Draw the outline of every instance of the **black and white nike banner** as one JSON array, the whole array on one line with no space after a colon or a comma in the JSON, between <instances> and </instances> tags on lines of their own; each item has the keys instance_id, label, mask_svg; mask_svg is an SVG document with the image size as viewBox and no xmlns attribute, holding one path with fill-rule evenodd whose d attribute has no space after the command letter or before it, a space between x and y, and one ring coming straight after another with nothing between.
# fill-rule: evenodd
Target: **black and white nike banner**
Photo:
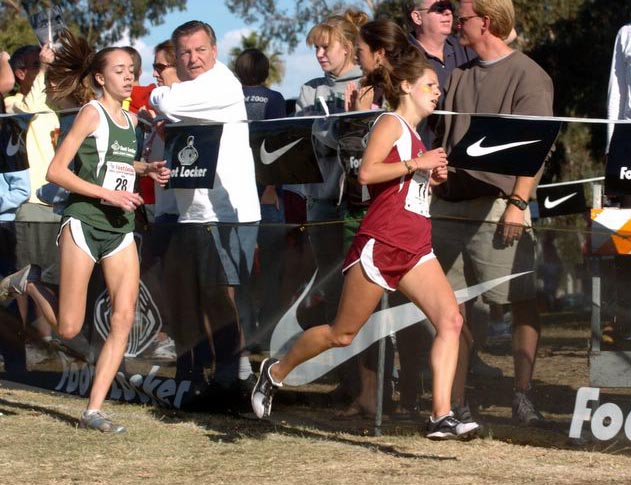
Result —
<instances>
[{"instance_id":1,"label":"black and white nike banner","mask_svg":"<svg viewBox=\"0 0 631 485\"><path fill-rule=\"evenodd\" d=\"M448 155L449 164L454 167L517 176L534 176L542 165L557 137L562 123L554 120L540 120L535 122L529 119L501 118L482 115L472 115L469 130Z\"/></svg>"},{"instance_id":2,"label":"black and white nike banner","mask_svg":"<svg viewBox=\"0 0 631 485\"><path fill-rule=\"evenodd\" d=\"M307 183L317 183L323 181L314 151L311 138L312 134L313 118L287 118L278 120L254 121L249 123L250 137L250 145L252 149L255 162L256 179L258 184L263 185Z\"/></svg>"},{"instance_id":3,"label":"black and white nike banner","mask_svg":"<svg viewBox=\"0 0 631 485\"><path fill-rule=\"evenodd\" d=\"M572 182L539 186L537 189L537 198L539 213L539 217L552 217L587 212L588 208L586 202L583 182Z\"/></svg>"},{"instance_id":4,"label":"black and white nike banner","mask_svg":"<svg viewBox=\"0 0 631 485\"><path fill-rule=\"evenodd\" d=\"M13 172L25 170L29 168L28 159L26 151L26 135L29 124L33 114L19 114L21 115L6 116L0 117L0 173Z\"/></svg>"},{"instance_id":5,"label":"black and white nike banner","mask_svg":"<svg viewBox=\"0 0 631 485\"><path fill-rule=\"evenodd\" d=\"M616 124L612 136L609 147L605 172L605 194L609 196L631 195L631 124Z\"/></svg>"},{"instance_id":6,"label":"black and white nike banner","mask_svg":"<svg viewBox=\"0 0 631 485\"><path fill-rule=\"evenodd\" d=\"M166 186L167 189L178 188L190 189L207 188L213 188L221 137L223 132L223 124L207 124L193 125L191 124L166 124L165 155L167 165L171 170L171 176Z\"/></svg>"}]
</instances>

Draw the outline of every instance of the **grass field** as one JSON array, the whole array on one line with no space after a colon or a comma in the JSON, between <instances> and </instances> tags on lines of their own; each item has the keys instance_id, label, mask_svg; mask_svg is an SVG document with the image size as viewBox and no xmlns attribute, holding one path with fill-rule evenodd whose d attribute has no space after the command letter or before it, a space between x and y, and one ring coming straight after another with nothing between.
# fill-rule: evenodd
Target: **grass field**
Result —
<instances>
[{"instance_id":1,"label":"grass field","mask_svg":"<svg viewBox=\"0 0 631 485\"><path fill-rule=\"evenodd\" d=\"M488 437L465 442L431 442L419 434L397 433L376 437L368 436L360 425L354 432L335 430L331 423L324 426L314 425L313 421L299 418L309 410L304 409L295 414L276 413L271 421L263 422L245 418L166 411L151 407L109 404L106 409L131 428L125 436L109 436L77 429L76 419L85 404L83 400L57 394L7 388L5 383L0 389L0 427L3 438L0 442L0 483L193 483L338 483L342 484L375 483L435 483L439 480L455 483L629 483L631 479L631 458L625 453L598 452L512 444L504 440Z\"/></svg>"},{"instance_id":2,"label":"grass field","mask_svg":"<svg viewBox=\"0 0 631 485\"><path fill-rule=\"evenodd\" d=\"M105 408L130 429L125 436L109 436L77 429L77 418L85 405L85 400L62 394L29 390L4 381L0 385L0 483L156 483L226 483L251 484L274 483L335 483L344 484L383 483L436 483L441 479L450 484L554 483L559 484L631 483L631 446L625 436L605 443L592 440L571 441L567 437L576 388L587 384L586 347L587 330L574 328L547 328L544 332L538 365L535 397L548 422L545 429L515 428L510 422L510 379L473 385L470 392L477 416L486 424L482 437L466 442L432 442L422 436L420 423L400 423L385 419L381 437L373 437L373 423L366 419L335 421L333 409L305 404L290 393L279 393L272 420L258 421L251 414L232 416L182 412L148 406L108 403ZM501 367L508 376L511 372L511 359L505 352L483 353L484 359ZM428 410L429 396L423 395L424 410ZM625 398L625 394L617 390L616 398Z\"/></svg>"}]
</instances>

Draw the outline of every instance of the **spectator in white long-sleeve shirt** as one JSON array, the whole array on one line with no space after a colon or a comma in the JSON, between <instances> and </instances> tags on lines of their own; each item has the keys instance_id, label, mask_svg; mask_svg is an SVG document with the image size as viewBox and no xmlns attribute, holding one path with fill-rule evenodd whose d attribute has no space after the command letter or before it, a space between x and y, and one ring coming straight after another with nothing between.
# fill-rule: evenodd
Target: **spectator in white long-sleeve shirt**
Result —
<instances>
[{"instance_id":1,"label":"spectator in white long-sleeve shirt","mask_svg":"<svg viewBox=\"0 0 631 485\"><path fill-rule=\"evenodd\" d=\"M235 300L235 288L248 278L252 267L260 213L248 127L243 121L247 119L242 86L231 71L217 59L216 37L212 28L204 22L190 21L176 28L171 37L176 50L177 73L182 82L156 88L152 93L150 101L157 111L176 121L202 120L224 122L218 153L216 173L213 188L174 189L179 213L179 229L173 237L166 257L165 268L167 280L173 286L169 292L172 302L172 321L182 323L174 332L178 356L177 377L203 383L207 367L215 368L214 380L223 386L233 386L238 375L243 381L252 375L247 357L240 359L243 340ZM204 334L213 352L214 364L203 359Z\"/></svg>"}]
</instances>

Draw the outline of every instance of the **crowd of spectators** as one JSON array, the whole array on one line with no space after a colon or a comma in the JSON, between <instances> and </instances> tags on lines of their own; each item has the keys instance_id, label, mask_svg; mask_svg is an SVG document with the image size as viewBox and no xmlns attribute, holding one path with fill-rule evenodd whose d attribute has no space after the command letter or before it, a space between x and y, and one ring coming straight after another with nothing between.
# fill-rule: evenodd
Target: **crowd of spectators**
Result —
<instances>
[{"instance_id":1,"label":"crowd of spectators","mask_svg":"<svg viewBox=\"0 0 631 485\"><path fill-rule=\"evenodd\" d=\"M319 269L315 285L302 305L306 320L333 321L341 289L340 265L349 242L343 231L363 217L368 203L360 203L362 190L339 156L336 120L322 116L313 123L312 142L323 182L316 184L257 184L246 119L253 121L287 117L286 99L266 85L270 68L269 59L258 49L245 49L235 60L233 72L218 59L217 39L211 25L195 20L176 27L172 37L156 46L152 65L155 84L139 86L142 60L135 48L127 48L134 62L134 86L124 108L139 115L136 160L155 161L165 159L165 124L206 121L225 122L220 141L213 187L163 189L148 178L140 179L138 190L146 205L135 216L153 226L152 260L141 268L153 274L165 325L151 349L155 357L176 360L176 379L193 381L202 392L210 380L225 392L248 390L254 378L249 351L264 350L288 288L284 282L297 272L286 263L287 247L298 244L305 248L296 261ZM552 115L553 86L548 75L524 54L509 47L515 19L511 0L463 0L458 8L445 0L414 0L406 8L408 42L418 48L436 72L443 93L439 105L451 111L535 115ZM42 268L41 280L56 292L59 280L56 241L60 217L53 204L64 203L64 193L47 196L45 175L64 130L64 118L58 111L81 103L52 104L47 92L47 71L56 54L47 44L22 46L10 55L0 52L0 89L3 112L33 114L26 131L9 140L9 146L19 142L26 155L28 168L0 173L0 275L7 275L29 264ZM470 254L492 248L475 273L483 276L488 259L505 261L504 275L518 262L524 270L534 269L534 242L527 205L535 190L538 177L482 176L473 171L451 170L447 182L434 191L431 214L494 222L465 234L457 222L436 221L433 245L453 288L479 283L470 277ZM391 55L386 44L377 45L369 35L390 28L390 36L406 36L404 30L388 21L370 22L363 12L349 10L315 25L306 37L324 74L301 86L293 116L325 115L356 110L383 109L380 92L367 92L361 85L367 74ZM533 425L544 419L529 398L539 335L533 281L523 278L483 298L497 309L512 306L515 373L513 417L520 424ZM397 334L396 342L401 358L402 400L397 412L413 418L418 413L422 360L427 357L431 335L415 325ZM350 372L350 413L374 413L374 357L366 354L344 372ZM448 154L465 132L469 121L465 117L439 118L433 115L417 127L425 146L443 146ZM27 328L33 341L59 338L23 294L13 308L16 334ZM464 392L468 364L475 349L470 331L465 323L453 396L459 421L472 419ZM6 369L26 370L25 352L12 355L3 332L0 341ZM470 309L460 308L466 322ZM475 83L483 75L485 85ZM470 240L472 247L458 245Z\"/></svg>"}]
</instances>

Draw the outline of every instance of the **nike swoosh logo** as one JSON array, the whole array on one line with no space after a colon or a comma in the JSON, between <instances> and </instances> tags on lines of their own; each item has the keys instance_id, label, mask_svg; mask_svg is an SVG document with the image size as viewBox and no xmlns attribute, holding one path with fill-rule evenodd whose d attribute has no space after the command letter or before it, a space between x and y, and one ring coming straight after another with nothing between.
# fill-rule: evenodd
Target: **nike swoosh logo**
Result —
<instances>
[{"instance_id":1,"label":"nike swoosh logo","mask_svg":"<svg viewBox=\"0 0 631 485\"><path fill-rule=\"evenodd\" d=\"M431 327L424 314L413 302L374 312L348 347L330 349L295 368L283 382L289 385L294 386L306 384L319 378L355 355L359 354L373 343L391 334L418 322L422 322ZM270 343L270 355L277 357L284 355L293 343L304 331L300 326L297 319L297 308L309 292L315 281L317 270L300 296L278 322L273 332ZM458 303L462 303L473 299L498 285L532 272L528 271L501 277L459 290L455 292Z\"/></svg>"},{"instance_id":2,"label":"nike swoosh logo","mask_svg":"<svg viewBox=\"0 0 631 485\"><path fill-rule=\"evenodd\" d=\"M486 137L482 137L481 139L467 147L466 152L469 156L474 157L479 157L520 146L539 142L542 140L535 140L519 142L515 142L506 144L484 147L480 146Z\"/></svg>"},{"instance_id":3,"label":"nike swoosh logo","mask_svg":"<svg viewBox=\"0 0 631 485\"><path fill-rule=\"evenodd\" d=\"M13 143L13 139L12 136L9 136L9 141L7 142L6 151L7 156L11 157L15 155L18 152L20 144L19 141L19 137L17 143Z\"/></svg>"},{"instance_id":4,"label":"nike swoosh logo","mask_svg":"<svg viewBox=\"0 0 631 485\"><path fill-rule=\"evenodd\" d=\"M544 205L546 209L552 209L557 206L561 204L574 196L578 194L575 192L566 196L565 196L553 201L550 201L549 196L546 196L545 200L544 201Z\"/></svg>"},{"instance_id":5,"label":"nike swoosh logo","mask_svg":"<svg viewBox=\"0 0 631 485\"><path fill-rule=\"evenodd\" d=\"M303 140L302 136L301 138L278 149L272 152L268 152L265 147L265 138L260 148L260 157L262 164L266 165L270 165L290 150L296 145Z\"/></svg>"}]
</instances>

